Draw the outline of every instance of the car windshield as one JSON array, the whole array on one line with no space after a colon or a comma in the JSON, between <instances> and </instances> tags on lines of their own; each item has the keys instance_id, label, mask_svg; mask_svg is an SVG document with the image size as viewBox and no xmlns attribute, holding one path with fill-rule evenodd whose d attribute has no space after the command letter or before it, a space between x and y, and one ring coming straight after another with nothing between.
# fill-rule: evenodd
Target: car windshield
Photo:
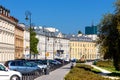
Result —
<instances>
[{"instance_id":1,"label":"car windshield","mask_svg":"<svg viewBox=\"0 0 120 80\"><path fill-rule=\"evenodd\" d=\"M5 71L6 69L4 66L0 64L0 71Z\"/></svg>"}]
</instances>

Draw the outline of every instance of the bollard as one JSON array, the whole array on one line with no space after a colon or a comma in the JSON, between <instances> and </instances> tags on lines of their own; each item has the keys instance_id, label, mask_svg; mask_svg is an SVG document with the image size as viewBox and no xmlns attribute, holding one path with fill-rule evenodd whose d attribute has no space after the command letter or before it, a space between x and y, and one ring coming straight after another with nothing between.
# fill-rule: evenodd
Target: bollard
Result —
<instances>
[{"instance_id":1,"label":"bollard","mask_svg":"<svg viewBox=\"0 0 120 80\"><path fill-rule=\"evenodd\" d=\"M72 61L71 64L71 69L74 67L74 63Z\"/></svg>"},{"instance_id":2,"label":"bollard","mask_svg":"<svg viewBox=\"0 0 120 80\"><path fill-rule=\"evenodd\" d=\"M45 70L45 75L49 75L49 68L48 66Z\"/></svg>"},{"instance_id":3,"label":"bollard","mask_svg":"<svg viewBox=\"0 0 120 80\"><path fill-rule=\"evenodd\" d=\"M45 70L45 75L48 75L49 73L49 60L47 60L47 68Z\"/></svg>"}]
</instances>

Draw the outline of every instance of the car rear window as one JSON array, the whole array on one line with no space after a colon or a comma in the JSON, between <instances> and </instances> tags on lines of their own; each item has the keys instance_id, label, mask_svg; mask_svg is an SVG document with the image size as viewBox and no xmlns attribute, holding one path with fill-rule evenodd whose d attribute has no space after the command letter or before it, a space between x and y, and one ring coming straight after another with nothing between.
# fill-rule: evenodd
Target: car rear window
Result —
<instances>
[{"instance_id":1,"label":"car rear window","mask_svg":"<svg viewBox=\"0 0 120 80\"><path fill-rule=\"evenodd\" d=\"M0 64L0 71L4 71L5 69L5 67L4 66Z\"/></svg>"},{"instance_id":2,"label":"car rear window","mask_svg":"<svg viewBox=\"0 0 120 80\"><path fill-rule=\"evenodd\" d=\"M15 66L15 62L13 62L15 61L11 62L11 66Z\"/></svg>"}]
</instances>

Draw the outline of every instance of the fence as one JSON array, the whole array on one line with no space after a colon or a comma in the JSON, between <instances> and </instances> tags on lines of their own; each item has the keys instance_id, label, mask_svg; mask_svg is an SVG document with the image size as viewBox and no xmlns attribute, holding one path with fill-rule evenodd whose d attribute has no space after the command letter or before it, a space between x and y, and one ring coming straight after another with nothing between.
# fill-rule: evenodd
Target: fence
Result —
<instances>
[{"instance_id":1,"label":"fence","mask_svg":"<svg viewBox=\"0 0 120 80\"><path fill-rule=\"evenodd\" d=\"M46 74L46 69L42 70L37 70L30 73L24 74L22 76L22 80L34 80L36 78ZM63 63L65 64L57 65L53 66L48 69L49 71L50 72L65 65L69 63Z\"/></svg>"}]
</instances>

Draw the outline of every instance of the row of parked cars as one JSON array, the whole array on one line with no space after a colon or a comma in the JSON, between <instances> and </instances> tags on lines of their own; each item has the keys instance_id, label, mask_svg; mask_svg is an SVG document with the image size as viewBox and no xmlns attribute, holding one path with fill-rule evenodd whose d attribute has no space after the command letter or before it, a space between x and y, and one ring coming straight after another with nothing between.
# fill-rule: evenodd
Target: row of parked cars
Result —
<instances>
[{"instance_id":1,"label":"row of parked cars","mask_svg":"<svg viewBox=\"0 0 120 80\"><path fill-rule=\"evenodd\" d=\"M29 59L25 60L27 59L19 59L15 60L10 60L5 62L3 66L3 64L0 65L3 67L0 67L0 75L1 77L2 72L1 74L1 68L4 72L15 71L11 73L15 73L16 74L11 74L9 77L9 79L5 79L0 77L0 79L1 80L21 80L21 75L24 74L35 72L38 74L42 72L44 72L48 69L50 69L56 66L59 66L64 64L65 63L69 63L66 61L61 59L47 60L49 59L44 60L38 59L31 59L33 60Z\"/></svg>"}]
</instances>

